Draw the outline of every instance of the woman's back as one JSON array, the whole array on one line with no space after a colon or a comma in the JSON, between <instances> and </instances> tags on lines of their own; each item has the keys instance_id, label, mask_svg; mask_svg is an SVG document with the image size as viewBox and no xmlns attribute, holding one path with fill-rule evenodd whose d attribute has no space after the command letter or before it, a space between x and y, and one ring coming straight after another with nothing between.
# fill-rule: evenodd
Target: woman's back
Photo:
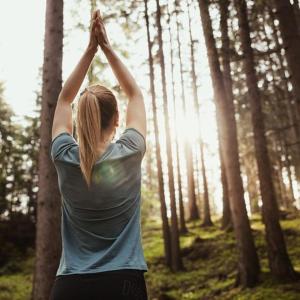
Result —
<instances>
[{"instance_id":1,"label":"woman's back","mask_svg":"<svg viewBox=\"0 0 300 300\"><path fill-rule=\"evenodd\" d=\"M109 43L103 21L98 10L93 13L90 26L90 36L88 46L78 63L65 82L58 98L53 120L52 131L51 157L57 170L60 191L62 196L62 253L50 299L55 300L105 299L110 300L147 299L147 292L143 272L148 270L144 257L141 241L140 218L141 188L141 163L146 150L145 138L147 133L145 104L141 90L130 72L122 62ZM112 91L100 84L93 84L81 92L77 105L76 126L79 144L72 138L73 126L73 111L71 105L77 95L99 46L103 52L128 100L126 112L126 129L116 143L110 143L119 125L119 112L117 100ZM100 157L100 149L106 149Z\"/></svg>"},{"instance_id":2,"label":"woman's back","mask_svg":"<svg viewBox=\"0 0 300 300\"><path fill-rule=\"evenodd\" d=\"M127 128L116 142L109 145L96 162L93 169L91 186L88 188L81 171L80 166L78 145L75 139L67 132L63 132L54 139L51 146L51 157L57 170L59 186L62 197L62 243L63 249L57 275L92 273L115 270L128 269L148 270L144 257L141 241L140 221L141 183L141 162L146 150L145 140L142 134L133 128Z\"/></svg>"}]
</instances>

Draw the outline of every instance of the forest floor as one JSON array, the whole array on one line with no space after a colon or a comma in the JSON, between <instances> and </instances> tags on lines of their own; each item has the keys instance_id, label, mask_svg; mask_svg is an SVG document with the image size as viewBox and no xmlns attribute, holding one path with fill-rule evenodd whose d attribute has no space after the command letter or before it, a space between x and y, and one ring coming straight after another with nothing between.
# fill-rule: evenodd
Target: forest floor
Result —
<instances>
[{"instance_id":1,"label":"forest floor","mask_svg":"<svg viewBox=\"0 0 300 300\"><path fill-rule=\"evenodd\" d=\"M183 260L186 271L173 273L164 266L163 251L163 244L161 234L161 225L156 221L148 219L143 228L143 246L149 269L145 274L149 296L149 300L230 300L300 300L300 282L288 283L279 283L272 279L269 273L262 222L257 216L251 219L251 224L262 268L261 282L255 288L243 290L234 286L236 274L236 250L233 232L225 232L219 229L220 225L216 219L213 227L206 228L200 227L200 221L187 223L189 233L180 238ZM28 300L30 295L34 260L33 252L31 250L27 257L10 263L0 270L0 300ZM300 215L299 217L281 221L287 243L289 255L296 270L300 272Z\"/></svg>"},{"instance_id":2,"label":"forest floor","mask_svg":"<svg viewBox=\"0 0 300 300\"><path fill-rule=\"evenodd\" d=\"M280 283L272 279L269 272L264 235L264 227L259 216L251 218L251 225L261 265L262 272L259 283L255 288L243 289L235 287L237 251L233 232L225 232L219 229L221 224L215 219L213 227L202 228L199 221L187 223L189 234L180 237L183 260L186 271L173 273L164 266L163 251L163 246L161 238L161 225L148 221L143 230L144 241L143 245L147 262L149 267L149 272L145 273L146 280L149 293L149 300L272 300L300 300L300 281L292 283ZM281 221L285 236L289 254L296 271L300 272L300 216Z\"/></svg>"}]
</instances>

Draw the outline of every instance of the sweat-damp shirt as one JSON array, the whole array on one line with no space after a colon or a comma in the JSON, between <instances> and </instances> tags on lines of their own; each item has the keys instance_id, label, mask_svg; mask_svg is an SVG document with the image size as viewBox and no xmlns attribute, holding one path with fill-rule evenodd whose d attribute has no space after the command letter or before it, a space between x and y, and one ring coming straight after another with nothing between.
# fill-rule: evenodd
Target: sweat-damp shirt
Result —
<instances>
[{"instance_id":1,"label":"sweat-damp shirt","mask_svg":"<svg viewBox=\"0 0 300 300\"><path fill-rule=\"evenodd\" d=\"M59 189L62 197L61 206L61 223L62 251L59 266L56 275L91 273L122 269L135 269L149 271L144 257L141 239L140 211L141 201L141 165L146 149L145 139L141 133L133 128L127 128L116 142L110 143L105 152L100 155L93 168L92 175L92 183L89 190L80 169L79 146L73 136L66 132L62 133L55 137L51 144L51 158L57 171Z\"/></svg>"}]
</instances>

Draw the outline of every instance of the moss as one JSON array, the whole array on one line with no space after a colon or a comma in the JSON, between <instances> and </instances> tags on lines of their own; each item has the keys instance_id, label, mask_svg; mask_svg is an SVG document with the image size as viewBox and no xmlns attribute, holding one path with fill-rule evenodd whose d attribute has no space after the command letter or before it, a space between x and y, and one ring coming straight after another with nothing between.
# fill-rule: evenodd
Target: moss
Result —
<instances>
[{"instance_id":1,"label":"moss","mask_svg":"<svg viewBox=\"0 0 300 300\"><path fill-rule=\"evenodd\" d=\"M290 300L299 299L300 287L300 283L288 284L283 284L273 281L269 273L265 236L264 235L264 226L261 222L261 217L257 215L251 220L251 225L262 269L261 283L252 289L242 289L234 287L237 269L236 261L237 257L236 244L233 232L225 232L219 229L220 225L219 220L214 220L215 225L212 227L204 228L200 227L201 221L187 222L189 233L180 237L181 251L186 272L171 273L162 263L163 259L159 259L154 256L163 250L161 247L158 252L155 248L159 245L163 245L157 239L161 240L161 235L158 234L158 228L153 221L154 231L150 230L150 226L144 233L144 238L146 241L145 255L152 259L148 262L149 268L149 272L145 274L149 293L149 300L159 299L188 300L210 299L261 300L266 299ZM300 220L297 219L293 220L286 220L280 221L284 231L289 253L296 270L299 270L300 256Z\"/></svg>"}]
</instances>

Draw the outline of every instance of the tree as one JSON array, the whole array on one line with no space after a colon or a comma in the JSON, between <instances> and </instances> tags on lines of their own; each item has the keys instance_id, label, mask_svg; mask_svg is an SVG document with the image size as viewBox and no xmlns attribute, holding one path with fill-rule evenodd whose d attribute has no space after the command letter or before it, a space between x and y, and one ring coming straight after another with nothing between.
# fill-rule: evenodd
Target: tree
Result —
<instances>
[{"instance_id":1,"label":"tree","mask_svg":"<svg viewBox=\"0 0 300 300\"><path fill-rule=\"evenodd\" d=\"M172 255L171 248L171 242L170 229L167 214L167 209L165 200L164 185L161 156L159 137L158 121L156 103L156 95L154 83L154 66L152 54L152 47L153 43L151 41L150 34L150 30L148 8L148 0L144 0L145 10L145 19L147 32L148 54L149 65L150 81L150 86L152 103L153 117L155 136L156 157L157 171L158 179L159 195L161 212L163 236L166 265L171 267L171 259Z\"/></svg>"},{"instance_id":2,"label":"tree","mask_svg":"<svg viewBox=\"0 0 300 300\"><path fill-rule=\"evenodd\" d=\"M236 125L234 115L234 109L227 97L226 91L224 83L212 28L212 24L209 13L207 0L198 0L204 36L206 45L209 64L212 80L215 97L214 97L219 125L220 133L224 154L223 156L226 170L226 176L229 188L230 206L237 243L239 256L238 261L238 275L236 283L249 287L255 285L258 281L258 277L260 270L259 263L252 235L249 221L244 200L244 193L240 170Z\"/></svg>"},{"instance_id":3,"label":"tree","mask_svg":"<svg viewBox=\"0 0 300 300\"><path fill-rule=\"evenodd\" d=\"M202 177L204 194L203 209L203 219L202 226L212 226L213 224L211 219L209 199L208 185L207 181L205 161L204 150L204 143L201 134L199 139L200 149L201 171ZM188 17L189 25L188 27L190 43L190 50L191 72L191 76L194 104L193 108L199 115L200 111L199 98L198 94L197 79L195 63L194 44L192 33L192 22L190 12L190 5L188 5Z\"/></svg>"},{"instance_id":4,"label":"tree","mask_svg":"<svg viewBox=\"0 0 300 300\"><path fill-rule=\"evenodd\" d=\"M187 177L188 189L188 193L189 215L189 220L194 220L199 219L199 213L196 201L195 188L194 170L193 163L193 154L191 146L186 136L183 140L184 146L184 151L186 162ZM181 95L183 106L183 114L185 117L187 116L186 111L186 100L184 83L182 55L181 53L180 30L180 26L178 18L178 14L180 5L178 1L175 1L176 26L177 32L177 40L178 54L180 66L181 90Z\"/></svg>"},{"instance_id":5,"label":"tree","mask_svg":"<svg viewBox=\"0 0 300 300\"><path fill-rule=\"evenodd\" d=\"M279 21L279 25L283 42L284 48L286 52L286 57L289 69L291 75L290 79L292 83L296 100L297 100L298 110L300 113L300 55L298 50L300 47L300 33L298 29L297 31L298 26L296 17L294 11L293 7L289 0L284 1L280 0L274 0L274 3Z\"/></svg>"},{"instance_id":6,"label":"tree","mask_svg":"<svg viewBox=\"0 0 300 300\"><path fill-rule=\"evenodd\" d=\"M262 209L263 217L263 221L266 227L266 235L269 264L272 274L278 278L283 279L296 277L287 253L284 237L280 226L277 201L271 175L271 167L269 158L265 133L264 117L263 115L259 90L257 84L257 78L254 61L253 50L251 46L250 31L248 20L247 8L245 0L235 0L235 4L237 11L241 44L244 56L244 70L246 74L246 79L248 90L253 128L255 147L255 154L257 162L261 194L263 205Z\"/></svg>"},{"instance_id":7,"label":"tree","mask_svg":"<svg viewBox=\"0 0 300 300\"><path fill-rule=\"evenodd\" d=\"M176 150L177 170L178 193L179 212L180 232L182 234L186 234L188 231L186 225L185 219L185 215L183 199L182 185L181 174L181 169L179 155L179 151L178 134L175 126L174 132L175 131L174 135L175 141ZM175 65L174 60L174 53L172 40L171 23L171 15L169 11L169 6L168 9L168 30L170 42L170 48L171 66L172 88L172 92L174 111L174 116L175 124L177 121L177 115L178 111L176 107L176 96L174 74L174 69Z\"/></svg>"},{"instance_id":8,"label":"tree","mask_svg":"<svg viewBox=\"0 0 300 300\"><path fill-rule=\"evenodd\" d=\"M0 215L7 213L9 219L13 211L14 202L13 199L13 188L15 176L14 175L19 171L15 169L16 158L15 155L18 150L16 146L16 137L18 136L18 132L16 127L12 120L14 114L11 108L4 99L3 95L4 91L3 83L0 83L0 166L1 170L0 177Z\"/></svg>"},{"instance_id":9,"label":"tree","mask_svg":"<svg viewBox=\"0 0 300 300\"><path fill-rule=\"evenodd\" d=\"M171 142L170 129L168 115L168 103L166 85L166 77L164 55L162 34L161 17L161 10L159 0L156 0L156 23L158 31L158 36L159 50L158 50L160 65L162 82L163 100L164 119L166 139L167 155L168 176L170 197L171 215L171 238L172 260L172 271L178 271L183 269L182 259L180 253L179 235L178 228L178 224L176 206L175 191L174 180L173 167L172 160L173 162L172 153Z\"/></svg>"},{"instance_id":10,"label":"tree","mask_svg":"<svg viewBox=\"0 0 300 300\"><path fill-rule=\"evenodd\" d=\"M222 46L221 49L221 53L223 72L223 76L225 88L227 93L228 101L230 101L232 109L234 106L233 102L232 83L230 62L230 44L228 34L228 11L229 1L227 0L219 1L220 17L220 25ZM220 151L221 177L222 182L223 194L223 207L222 224L222 228L225 229L230 228L232 224L232 219L231 219L229 198L228 191L228 186L225 173L226 171L224 164L224 159L222 156L222 146L221 141L219 145Z\"/></svg>"},{"instance_id":11,"label":"tree","mask_svg":"<svg viewBox=\"0 0 300 300\"><path fill-rule=\"evenodd\" d=\"M39 171L39 185L37 209L36 253L35 269L32 295L34 300L41 300L48 299L57 269L61 252L60 221L61 214L60 201L60 193L58 188L57 175L49 154L50 153L51 133L52 123L57 100L62 87L62 66L63 44L63 0L47 0L46 7L46 20L45 29L44 52L42 98L41 119L40 135Z\"/></svg>"}]
</instances>

